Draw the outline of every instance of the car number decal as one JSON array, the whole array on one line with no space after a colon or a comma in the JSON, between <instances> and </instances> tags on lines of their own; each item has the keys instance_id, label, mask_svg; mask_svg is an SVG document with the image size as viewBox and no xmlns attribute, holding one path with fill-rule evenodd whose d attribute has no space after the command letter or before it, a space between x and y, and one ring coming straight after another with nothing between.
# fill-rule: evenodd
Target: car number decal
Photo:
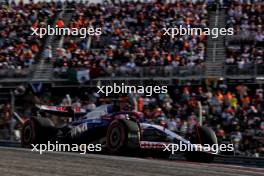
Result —
<instances>
[{"instance_id":1,"label":"car number decal","mask_svg":"<svg viewBox=\"0 0 264 176\"><path fill-rule=\"evenodd\" d=\"M82 133L88 130L88 128L87 123L82 123L84 124L81 124L75 127L71 130L71 136L73 137L77 136Z\"/></svg>"}]
</instances>

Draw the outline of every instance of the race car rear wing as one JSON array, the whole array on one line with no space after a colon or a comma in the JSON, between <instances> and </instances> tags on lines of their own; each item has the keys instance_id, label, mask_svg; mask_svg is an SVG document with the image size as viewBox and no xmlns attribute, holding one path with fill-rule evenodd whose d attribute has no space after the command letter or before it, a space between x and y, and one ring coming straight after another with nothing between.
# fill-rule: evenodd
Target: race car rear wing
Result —
<instances>
[{"instance_id":1,"label":"race car rear wing","mask_svg":"<svg viewBox=\"0 0 264 176\"><path fill-rule=\"evenodd\" d=\"M83 116L88 112L85 109L76 107L75 108L64 106L57 106L41 105L36 105L37 108L41 111L47 112L47 113L59 116L71 116L71 117L73 116L78 117Z\"/></svg>"}]
</instances>

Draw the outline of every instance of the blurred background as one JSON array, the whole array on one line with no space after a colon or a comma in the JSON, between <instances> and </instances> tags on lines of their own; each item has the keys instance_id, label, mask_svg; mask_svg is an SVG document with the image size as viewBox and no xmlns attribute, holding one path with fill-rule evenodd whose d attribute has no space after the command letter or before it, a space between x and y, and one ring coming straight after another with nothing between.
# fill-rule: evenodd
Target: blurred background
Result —
<instances>
[{"instance_id":1,"label":"blurred background","mask_svg":"<svg viewBox=\"0 0 264 176\"><path fill-rule=\"evenodd\" d=\"M112 103L113 99L119 101L121 105L128 106L142 113L142 118L149 123L161 124L173 131L188 135L200 117L205 125L209 125L215 130L219 141L234 143L236 155L259 157L264 157L264 107L263 94L264 72L264 3L260 0L191 0L183 1L179 0L113 1L54 1L20 0L10 1L0 0L0 139L4 141L20 141L19 130L24 121L32 116L35 110L35 104L43 104L61 106L73 106L91 110L104 103ZM131 85L168 85L168 94L158 94L148 97L144 94L112 95L107 97L97 93L97 85L112 85L113 83ZM173 39L163 33L162 28L180 26L203 27L234 28L235 34L231 36L221 36L215 39L203 35L197 36L178 36ZM102 28L102 36L92 36L82 39L78 36L46 36L40 39L37 35L33 37L31 28L47 27L47 25L74 28L91 27ZM66 94L71 96L71 104Z\"/></svg>"}]
</instances>

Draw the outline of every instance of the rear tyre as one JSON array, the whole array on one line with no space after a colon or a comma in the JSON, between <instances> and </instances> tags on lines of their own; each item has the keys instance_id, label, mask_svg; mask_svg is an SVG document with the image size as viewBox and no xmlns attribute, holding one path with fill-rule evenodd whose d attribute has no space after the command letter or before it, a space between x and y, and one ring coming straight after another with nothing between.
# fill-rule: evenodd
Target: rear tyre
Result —
<instances>
[{"instance_id":1,"label":"rear tyre","mask_svg":"<svg viewBox=\"0 0 264 176\"><path fill-rule=\"evenodd\" d=\"M113 120L115 121L112 121L108 128L107 132L106 139L107 152L113 154L119 154L123 153L125 148L126 148L127 144L127 132L125 124L118 120Z\"/></svg>"},{"instance_id":2,"label":"rear tyre","mask_svg":"<svg viewBox=\"0 0 264 176\"><path fill-rule=\"evenodd\" d=\"M31 148L33 146L30 144L36 144L45 143L50 140L51 142L54 141L54 140L56 136L57 130L54 126L51 121L47 119L41 118L32 117L31 119L26 121L23 126L21 132L21 143L23 147Z\"/></svg>"},{"instance_id":3,"label":"rear tyre","mask_svg":"<svg viewBox=\"0 0 264 176\"><path fill-rule=\"evenodd\" d=\"M21 143L23 147L31 148L31 144L35 144L39 141L37 141L39 134L38 127L36 126L38 126L33 120L30 120L26 121L22 128L21 133Z\"/></svg>"},{"instance_id":4,"label":"rear tyre","mask_svg":"<svg viewBox=\"0 0 264 176\"><path fill-rule=\"evenodd\" d=\"M195 142L192 143L194 143L203 145L208 144L212 147L213 144L218 144L217 139L217 138L214 131L210 128L203 126L198 126L196 132ZM186 160L196 162L204 162L208 163L213 161L214 159L214 155L209 153L201 152L186 152L185 156L186 158Z\"/></svg>"}]
</instances>

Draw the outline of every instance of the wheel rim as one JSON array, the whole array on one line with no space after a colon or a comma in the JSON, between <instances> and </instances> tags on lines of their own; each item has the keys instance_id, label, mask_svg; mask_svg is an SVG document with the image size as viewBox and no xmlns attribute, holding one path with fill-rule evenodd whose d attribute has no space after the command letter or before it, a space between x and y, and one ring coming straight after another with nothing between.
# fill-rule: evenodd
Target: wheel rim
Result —
<instances>
[{"instance_id":1,"label":"wheel rim","mask_svg":"<svg viewBox=\"0 0 264 176\"><path fill-rule=\"evenodd\" d=\"M120 143L120 139L121 139L120 135L121 131L119 127L114 127L111 132L110 135L110 143L112 147L115 147L119 145Z\"/></svg>"}]
</instances>

